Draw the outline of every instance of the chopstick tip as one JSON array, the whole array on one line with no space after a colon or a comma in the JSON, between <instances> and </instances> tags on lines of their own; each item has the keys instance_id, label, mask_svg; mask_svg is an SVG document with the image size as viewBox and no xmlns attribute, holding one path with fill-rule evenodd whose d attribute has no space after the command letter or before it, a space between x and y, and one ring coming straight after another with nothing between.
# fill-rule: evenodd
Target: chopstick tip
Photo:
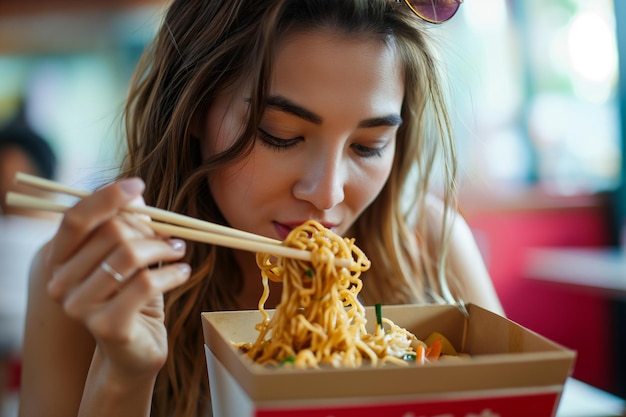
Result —
<instances>
[{"instance_id":1,"label":"chopstick tip","mask_svg":"<svg viewBox=\"0 0 626 417\"><path fill-rule=\"evenodd\" d=\"M15 172L13 180L15 184L17 184L21 182L28 174L26 174L20 171L16 171L18 172Z\"/></svg>"}]
</instances>

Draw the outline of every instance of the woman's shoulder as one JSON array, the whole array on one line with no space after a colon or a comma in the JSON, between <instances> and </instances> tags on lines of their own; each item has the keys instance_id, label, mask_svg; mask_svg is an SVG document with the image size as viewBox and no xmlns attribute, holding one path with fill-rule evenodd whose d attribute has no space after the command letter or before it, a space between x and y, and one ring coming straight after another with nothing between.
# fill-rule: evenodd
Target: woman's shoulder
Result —
<instances>
[{"instance_id":1,"label":"woman's shoulder","mask_svg":"<svg viewBox=\"0 0 626 417\"><path fill-rule=\"evenodd\" d=\"M446 233L455 233L455 230L462 231L466 223L455 206L449 203L446 203L445 199L434 193L430 193L425 196L423 204L417 214L425 220L423 224L427 227L420 232L425 233L430 244L439 243ZM457 229L460 225L461 229Z\"/></svg>"},{"instance_id":2,"label":"woman's shoulder","mask_svg":"<svg viewBox=\"0 0 626 417\"><path fill-rule=\"evenodd\" d=\"M464 301L473 302L503 315L502 307L499 301L484 261L482 252L476 240L474 232L457 207L445 203L444 199L434 194L430 194L425 199L422 215L426 216L427 233L426 240L430 250L437 251L442 247L446 247L446 268L448 277L461 283L465 293Z\"/></svg>"},{"instance_id":3,"label":"woman's shoulder","mask_svg":"<svg viewBox=\"0 0 626 417\"><path fill-rule=\"evenodd\" d=\"M426 230L420 231L426 235L427 244L437 250L442 242L445 241L449 248L449 252L455 254L464 254L471 252L474 257L476 255L475 248L476 245L473 232L469 225L456 206L450 203L446 203L444 199L437 194L431 193L425 197L420 215L425 219Z\"/></svg>"}]
</instances>

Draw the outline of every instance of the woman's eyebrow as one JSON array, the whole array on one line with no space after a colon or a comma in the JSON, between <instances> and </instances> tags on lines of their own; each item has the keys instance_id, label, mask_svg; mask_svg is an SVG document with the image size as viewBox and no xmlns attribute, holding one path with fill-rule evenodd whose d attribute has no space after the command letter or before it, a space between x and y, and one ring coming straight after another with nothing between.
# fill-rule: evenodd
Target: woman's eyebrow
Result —
<instances>
[{"instance_id":1,"label":"woman's eyebrow","mask_svg":"<svg viewBox=\"0 0 626 417\"><path fill-rule=\"evenodd\" d=\"M400 126L403 121L400 115L395 113L387 115L363 120L357 125L362 128L367 128L385 126Z\"/></svg>"},{"instance_id":2,"label":"woman's eyebrow","mask_svg":"<svg viewBox=\"0 0 626 417\"><path fill-rule=\"evenodd\" d=\"M322 117L312 112L282 96L269 96L267 100L267 107L271 107L276 109L293 115L318 125L323 121ZM365 119L359 122L358 127L363 128L368 128L384 126L398 126L402 124L402 119L400 115L396 113L386 115L367 119Z\"/></svg>"},{"instance_id":3,"label":"woman's eyebrow","mask_svg":"<svg viewBox=\"0 0 626 417\"><path fill-rule=\"evenodd\" d=\"M294 103L288 99L282 96L269 96L267 100L267 106L291 114L295 116L311 122L315 124L322 124L322 118L318 115Z\"/></svg>"}]
</instances>

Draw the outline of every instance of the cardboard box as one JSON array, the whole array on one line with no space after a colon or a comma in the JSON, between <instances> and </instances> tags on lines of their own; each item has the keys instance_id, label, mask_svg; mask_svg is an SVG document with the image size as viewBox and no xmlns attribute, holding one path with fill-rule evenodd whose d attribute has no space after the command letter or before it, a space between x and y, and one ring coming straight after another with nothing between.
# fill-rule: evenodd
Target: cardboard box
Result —
<instances>
[{"instance_id":1,"label":"cardboard box","mask_svg":"<svg viewBox=\"0 0 626 417\"><path fill-rule=\"evenodd\" d=\"M471 358L454 361L442 361L424 365L372 367L366 366L354 369L297 370L268 368L254 363L238 351L230 342L253 342L258 334L254 327L262 318L258 311L242 311L203 313L202 319L214 417L345 417L349 416L420 417L554 417L564 384L573 367L575 352L566 349L506 319L469 303L467 319L455 306L383 306L383 315L423 339L435 330L444 334L456 348L470 354ZM374 326L376 322L373 308L367 308L368 324Z\"/></svg>"}]
</instances>

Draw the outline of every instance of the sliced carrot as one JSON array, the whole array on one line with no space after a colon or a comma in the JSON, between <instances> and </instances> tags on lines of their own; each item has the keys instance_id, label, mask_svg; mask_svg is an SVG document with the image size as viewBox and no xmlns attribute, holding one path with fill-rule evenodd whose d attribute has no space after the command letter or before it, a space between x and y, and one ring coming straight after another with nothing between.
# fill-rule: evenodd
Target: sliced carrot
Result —
<instances>
[{"instance_id":1,"label":"sliced carrot","mask_svg":"<svg viewBox=\"0 0 626 417\"><path fill-rule=\"evenodd\" d=\"M437 361L439 358L441 354L442 350L442 345L441 338L436 338L432 343L426 350L425 353L426 357L431 361Z\"/></svg>"},{"instance_id":2,"label":"sliced carrot","mask_svg":"<svg viewBox=\"0 0 626 417\"><path fill-rule=\"evenodd\" d=\"M416 348L416 358L415 360L416 364L424 364L425 360L425 350L424 346L420 344Z\"/></svg>"}]
</instances>

